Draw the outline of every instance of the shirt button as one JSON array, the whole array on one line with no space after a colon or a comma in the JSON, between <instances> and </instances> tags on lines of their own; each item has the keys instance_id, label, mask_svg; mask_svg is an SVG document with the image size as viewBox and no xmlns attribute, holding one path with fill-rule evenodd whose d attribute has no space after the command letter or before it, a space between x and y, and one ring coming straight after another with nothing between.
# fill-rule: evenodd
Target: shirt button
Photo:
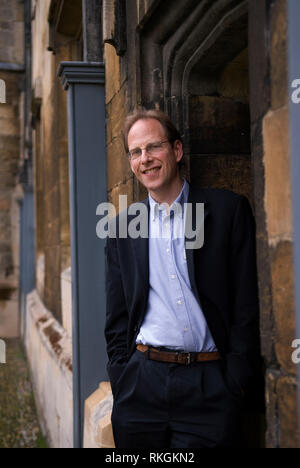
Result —
<instances>
[{"instance_id":1,"label":"shirt button","mask_svg":"<svg viewBox=\"0 0 300 468\"><path fill-rule=\"evenodd\" d=\"M168 249L167 247L166 252L169 253L170 251L169 247Z\"/></svg>"},{"instance_id":2,"label":"shirt button","mask_svg":"<svg viewBox=\"0 0 300 468\"><path fill-rule=\"evenodd\" d=\"M173 280L176 279L176 275L171 275L171 277Z\"/></svg>"},{"instance_id":3,"label":"shirt button","mask_svg":"<svg viewBox=\"0 0 300 468\"><path fill-rule=\"evenodd\" d=\"M179 299L177 302L178 305L181 305L182 303L181 299L180 301Z\"/></svg>"},{"instance_id":4,"label":"shirt button","mask_svg":"<svg viewBox=\"0 0 300 468\"><path fill-rule=\"evenodd\" d=\"M186 333L188 330L188 328L185 327L184 330Z\"/></svg>"}]
</instances>

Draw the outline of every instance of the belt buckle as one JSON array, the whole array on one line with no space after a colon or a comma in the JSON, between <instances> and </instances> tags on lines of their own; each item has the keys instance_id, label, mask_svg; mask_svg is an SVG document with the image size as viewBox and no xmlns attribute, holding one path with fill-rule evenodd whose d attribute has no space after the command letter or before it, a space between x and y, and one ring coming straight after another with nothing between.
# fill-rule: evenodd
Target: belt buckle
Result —
<instances>
[{"instance_id":1,"label":"belt buckle","mask_svg":"<svg viewBox=\"0 0 300 468\"><path fill-rule=\"evenodd\" d=\"M185 365L189 365L191 362L191 353L189 352L190 353L186 353L186 360Z\"/></svg>"}]
</instances>

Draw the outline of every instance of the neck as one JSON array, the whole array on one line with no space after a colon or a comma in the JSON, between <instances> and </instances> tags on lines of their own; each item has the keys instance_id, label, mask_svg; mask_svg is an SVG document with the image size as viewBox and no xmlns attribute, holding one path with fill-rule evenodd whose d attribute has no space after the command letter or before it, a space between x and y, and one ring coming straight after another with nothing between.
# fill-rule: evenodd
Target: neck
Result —
<instances>
[{"instance_id":1,"label":"neck","mask_svg":"<svg viewBox=\"0 0 300 468\"><path fill-rule=\"evenodd\" d=\"M184 185L184 181L179 174L172 182L171 184L168 184L168 186L156 191L149 191L149 192L151 196L156 202L160 204L165 203L171 206L174 201L176 200L180 193Z\"/></svg>"}]
</instances>

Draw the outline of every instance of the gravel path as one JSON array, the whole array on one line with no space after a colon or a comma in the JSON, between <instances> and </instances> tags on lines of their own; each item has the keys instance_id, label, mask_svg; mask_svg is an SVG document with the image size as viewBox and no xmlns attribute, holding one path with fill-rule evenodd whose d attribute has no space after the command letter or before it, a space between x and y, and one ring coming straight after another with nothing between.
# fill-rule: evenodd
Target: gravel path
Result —
<instances>
[{"instance_id":1,"label":"gravel path","mask_svg":"<svg viewBox=\"0 0 300 468\"><path fill-rule=\"evenodd\" d=\"M42 435L37 418L29 372L22 346L19 339L10 339L6 340L6 364L0 364L0 448L46 448L46 443Z\"/></svg>"}]
</instances>

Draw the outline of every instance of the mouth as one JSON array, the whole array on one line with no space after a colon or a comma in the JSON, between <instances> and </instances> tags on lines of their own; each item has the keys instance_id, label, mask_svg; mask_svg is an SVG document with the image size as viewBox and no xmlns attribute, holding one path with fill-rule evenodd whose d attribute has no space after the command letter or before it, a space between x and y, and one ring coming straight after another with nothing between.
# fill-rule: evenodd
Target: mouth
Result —
<instances>
[{"instance_id":1,"label":"mouth","mask_svg":"<svg viewBox=\"0 0 300 468\"><path fill-rule=\"evenodd\" d=\"M146 175L150 175L157 174L161 168L161 166L157 167L150 168L143 171L142 170L142 174Z\"/></svg>"}]
</instances>

